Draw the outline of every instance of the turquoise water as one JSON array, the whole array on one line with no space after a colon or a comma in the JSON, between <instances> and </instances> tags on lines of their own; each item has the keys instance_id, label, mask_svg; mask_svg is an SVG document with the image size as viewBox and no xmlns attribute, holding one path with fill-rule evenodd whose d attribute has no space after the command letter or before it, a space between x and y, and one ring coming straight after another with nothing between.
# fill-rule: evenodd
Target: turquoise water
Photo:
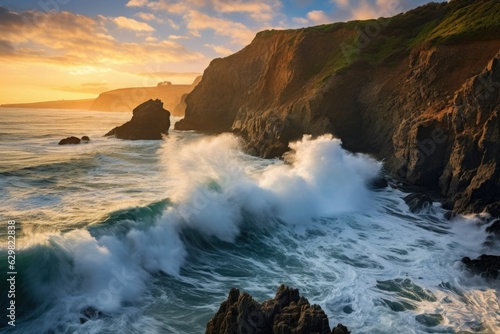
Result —
<instances>
[{"instance_id":1,"label":"turquoise water","mask_svg":"<svg viewBox=\"0 0 500 334\"><path fill-rule=\"evenodd\" d=\"M8 219L17 221L17 319L15 328L7 327L4 314L0 323L0 333L203 333L206 324L233 286L248 291L259 301L271 297L281 282L296 287L312 302L320 304L329 316L331 326L341 322L355 333L500 333L500 314L498 285L464 274L459 259L499 251L496 245L483 246L485 226L478 217L458 217L451 222L444 219L442 211L437 205L417 215L409 212L399 191L390 188L374 191L364 185L381 171L382 164L368 157L351 155L340 147L340 142L327 136L316 139L305 138L294 146L295 152L287 161L257 159L243 153L238 139L230 135L208 136L191 132L172 131L163 141L126 141L102 137L108 130L130 119L131 114L78 111L0 109L0 211L3 223L0 229L0 274L7 273L6 233ZM91 143L74 146L57 146L59 140L70 135L91 137ZM88 318L81 312L89 308L100 311L82 324L79 318ZM5 309L7 298L2 284L1 309Z\"/></svg>"}]
</instances>

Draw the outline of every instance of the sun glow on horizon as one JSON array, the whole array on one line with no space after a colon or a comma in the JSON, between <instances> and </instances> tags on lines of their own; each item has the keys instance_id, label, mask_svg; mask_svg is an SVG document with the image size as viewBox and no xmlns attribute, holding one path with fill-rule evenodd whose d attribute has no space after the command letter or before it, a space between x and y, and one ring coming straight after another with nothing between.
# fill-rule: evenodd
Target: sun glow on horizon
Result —
<instances>
[{"instance_id":1,"label":"sun glow on horizon","mask_svg":"<svg viewBox=\"0 0 500 334\"><path fill-rule=\"evenodd\" d=\"M190 84L208 65L213 58L226 56L241 49L251 41L257 32L266 29L296 28L331 22L393 14L429 1L423 0L414 1L400 0L396 9L389 1L376 0L334 1L327 2L315 0L286 3L281 0L245 0L237 1L215 0L122 0L121 4L90 0L86 2L54 0L50 2L5 0L0 5L0 60L0 104L55 100L92 98L107 90L130 87L150 87L163 80L178 84Z\"/></svg>"}]
</instances>

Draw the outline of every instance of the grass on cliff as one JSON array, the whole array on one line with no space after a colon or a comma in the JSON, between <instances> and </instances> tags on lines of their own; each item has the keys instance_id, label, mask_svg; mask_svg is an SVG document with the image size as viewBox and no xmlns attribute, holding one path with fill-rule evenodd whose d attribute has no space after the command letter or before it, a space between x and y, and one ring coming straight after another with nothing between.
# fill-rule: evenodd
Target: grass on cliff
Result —
<instances>
[{"instance_id":1,"label":"grass on cliff","mask_svg":"<svg viewBox=\"0 0 500 334\"><path fill-rule=\"evenodd\" d=\"M389 18L334 23L293 30L282 31L270 30L259 33L262 37L268 37L278 33L285 33L289 35L288 44L291 48L301 40L300 35L330 34L340 29L353 32L345 34L344 40L332 39L336 45L330 45L331 52L326 62L311 65L309 78L315 77L319 84L324 83L333 74L340 73L361 62L376 65L382 63L389 66L396 64L413 50L426 45L455 44L477 40L500 39L500 0L453 0L449 2L431 3Z\"/></svg>"}]
</instances>

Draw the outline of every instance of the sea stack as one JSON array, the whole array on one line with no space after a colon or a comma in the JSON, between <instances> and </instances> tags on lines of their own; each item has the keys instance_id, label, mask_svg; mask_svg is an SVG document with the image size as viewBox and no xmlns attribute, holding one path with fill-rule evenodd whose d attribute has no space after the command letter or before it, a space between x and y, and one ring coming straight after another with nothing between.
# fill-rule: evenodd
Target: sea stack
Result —
<instances>
[{"instance_id":1,"label":"sea stack","mask_svg":"<svg viewBox=\"0 0 500 334\"><path fill-rule=\"evenodd\" d=\"M206 334L231 333L245 333L249 334L266 333L278 333L282 334L295 333L348 334L350 333L346 327L340 324L331 331L328 318L319 305L311 305L306 298L300 296L298 289L293 289L282 284L278 289L275 297L260 303L256 302L248 293L242 293L237 289L230 290L227 300L222 303L218 311L207 325Z\"/></svg>"},{"instance_id":2,"label":"sea stack","mask_svg":"<svg viewBox=\"0 0 500 334\"><path fill-rule=\"evenodd\" d=\"M170 126L170 112L163 108L163 102L158 99L154 100L151 99L134 108L132 119L120 126L116 127L104 135L107 136L114 136L117 138L131 140L161 140L163 134L167 134Z\"/></svg>"}]
</instances>

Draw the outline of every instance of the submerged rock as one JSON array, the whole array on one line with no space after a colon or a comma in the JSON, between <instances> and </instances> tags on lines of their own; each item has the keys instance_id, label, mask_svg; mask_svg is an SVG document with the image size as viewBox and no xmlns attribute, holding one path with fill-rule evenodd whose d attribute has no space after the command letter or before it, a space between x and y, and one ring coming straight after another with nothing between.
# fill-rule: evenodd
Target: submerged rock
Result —
<instances>
[{"instance_id":1,"label":"submerged rock","mask_svg":"<svg viewBox=\"0 0 500 334\"><path fill-rule=\"evenodd\" d=\"M98 310L90 306L86 308L81 310L81 315L80 320L79 318L81 324L83 324L90 320L92 320L102 316L102 313Z\"/></svg>"},{"instance_id":2,"label":"submerged rock","mask_svg":"<svg viewBox=\"0 0 500 334\"><path fill-rule=\"evenodd\" d=\"M79 138L72 136L61 140L59 140L61 141L57 144L60 145L80 144L81 140Z\"/></svg>"},{"instance_id":3,"label":"submerged rock","mask_svg":"<svg viewBox=\"0 0 500 334\"><path fill-rule=\"evenodd\" d=\"M484 278L488 280L495 280L499 278L500 266L500 256L490 255L486 255L482 254L479 258L473 260L468 257L463 257L462 262L471 273L477 274Z\"/></svg>"},{"instance_id":4,"label":"submerged rock","mask_svg":"<svg viewBox=\"0 0 500 334\"><path fill-rule=\"evenodd\" d=\"M406 203L408 206L411 212L416 213L420 212L421 211L425 208L432 206L433 200L428 194L424 193L413 193L408 195L403 198Z\"/></svg>"},{"instance_id":5,"label":"submerged rock","mask_svg":"<svg viewBox=\"0 0 500 334\"><path fill-rule=\"evenodd\" d=\"M348 329L340 324L331 331L327 316L319 305L311 305L306 298L300 296L298 289L293 289L281 284L275 297L260 303L256 302L249 294L233 288L229 293L227 300L222 303L218 311L207 325L206 334L225 333L241 333L252 334L263 333L290 334L294 333L349 334Z\"/></svg>"},{"instance_id":6,"label":"submerged rock","mask_svg":"<svg viewBox=\"0 0 500 334\"><path fill-rule=\"evenodd\" d=\"M170 126L170 112L163 108L163 104L159 99L146 101L134 109L132 119L120 126L116 127L104 135L107 136L114 136L117 138L131 140L161 140L163 134L167 134Z\"/></svg>"},{"instance_id":7,"label":"submerged rock","mask_svg":"<svg viewBox=\"0 0 500 334\"><path fill-rule=\"evenodd\" d=\"M486 228L486 232L500 238L500 219L496 219L489 227Z\"/></svg>"}]
</instances>

